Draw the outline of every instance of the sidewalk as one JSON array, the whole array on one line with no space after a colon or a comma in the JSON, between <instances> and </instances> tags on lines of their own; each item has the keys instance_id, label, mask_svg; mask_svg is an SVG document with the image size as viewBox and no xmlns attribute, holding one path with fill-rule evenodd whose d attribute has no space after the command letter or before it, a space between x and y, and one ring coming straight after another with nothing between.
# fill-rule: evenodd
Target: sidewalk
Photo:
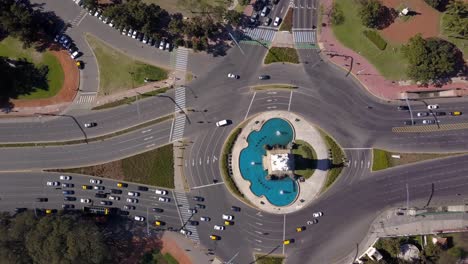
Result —
<instances>
[{"instance_id":1,"label":"sidewalk","mask_svg":"<svg viewBox=\"0 0 468 264\"><path fill-rule=\"evenodd\" d=\"M333 63L347 72L349 71L371 94L384 100L388 100L399 99L400 92L413 91L444 90L458 88L467 89L466 94L468 94L468 81L461 80L441 87L430 86L426 87L419 87L413 84L408 84L405 82L398 82L386 80L377 70L374 66L367 61L363 56L344 46L336 39L332 31L330 18L327 15L332 6L333 0L322 0L321 2L324 8L324 14L320 23L326 23L318 37L318 44L322 52L323 56Z\"/></svg>"},{"instance_id":2,"label":"sidewalk","mask_svg":"<svg viewBox=\"0 0 468 264\"><path fill-rule=\"evenodd\" d=\"M169 253L176 258L179 264L186 264L211 263L213 264L222 263L213 255L208 254L208 250L207 249L195 244L190 240L178 233L172 232L164 232L162 239L163 244L162 253Z\"/></svg>"}]
</instances>

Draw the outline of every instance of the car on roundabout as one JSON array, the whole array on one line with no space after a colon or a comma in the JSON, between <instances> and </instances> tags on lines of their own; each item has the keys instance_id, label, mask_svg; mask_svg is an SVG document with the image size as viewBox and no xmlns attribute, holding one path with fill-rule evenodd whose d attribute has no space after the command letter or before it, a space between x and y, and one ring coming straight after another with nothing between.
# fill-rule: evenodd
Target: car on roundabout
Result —
<instances>
[{"instance_id":1,"label":"car on roundabout","mask_svg":"<svg viewBox=\"0 0 468 264\"><path fill-rule=\"evenodd\" d=\"M210 239L213 240L220 240L221 239L220 236L214 235L210 235Z\"/></svg>"},{"instance_id":2,"label":"car on roundabout","mask_svg":"<svg viewBox=\"0 0 468 264\"><path fill-rule=\"evenodd\" d=\"M59 180L71 180L72 179L71 176L63 175L62 174L59 178L61 179Z\"/></svg>"},{"instance_id":3,"label":"car on roundabout","mask_svg":"<svg viewBox=\"0 0 468 264\"><path fill-rule=\"evenodd\" d=\"M305 230L307 228L304 226L299 226L301 227L296 227L296 232L301 232Z\"/></svg>"},{"instance_id":4,"label":"car on roundabout","mask_svg":"<svg viewBox=\"0 0 468 264\"><path fill-rule=\"evenodd\" d=\"M288 245L294 243L294 239L287 239L283 241L284 246L285 245Z\"/></svg>"},{"instance_id":5,"label":"car on roundabout","mask_svg":"<svg viewBox=\"0 0 468 264\"><path fill-rule=\"evenodd\" d=\"M323 216L323 212L319 211L320 212L315 212L311 215L316 218Z\"/></svg>"},{"instance_id":6,"label":"car on roundabout","mask_svg":"<svg viewBox=\"0 0 468 264\"><path fill-rule=\"evenodd\" d=\"M226 229L224 228L226 227L218 225L214 225L214 230L222 231Z\"/></svg>"},{"instance_id":7,"label":"car on roundabout","mask_svg":"<svg viewBox=\"0 0 468 264\"><path fill-rule=\"evenodd\" d=\"M315 219L307 221L307 225L311 225L316 224L318 223L318 219Z\"/></svg>"},{"instance_id":8,"label":"car on roundabout","mask_svg":"<svg viewBox=\"0 0 468 264\"><path fill-rule=\"evenodd\" d=\"M137 221L143 222L145 219L145 217L141 216L134 216L134 220Z\"/></svg>"},{"instance_id":9,"label":"car on roundabout","mask_svg":"<svg viewBox=\"0 0 468 264\"><path fill-rule=\"evenodd\" d=\"M228 78L236 79L239 79L240 77L241 76L232 73L228 73L227 77L228 75Z\"/></svg>"},{"instance_id":10,"label":"car on roundabout","mask_svg":"<svg viewBox=\"0 0 468 264\"><path fill-rule=\"evenodd\" d=\"M427 109L431 110L440 108L439 107L439 105L435 104L431 105L429 105L428 104Z\"/></svg>"}]
</instances>

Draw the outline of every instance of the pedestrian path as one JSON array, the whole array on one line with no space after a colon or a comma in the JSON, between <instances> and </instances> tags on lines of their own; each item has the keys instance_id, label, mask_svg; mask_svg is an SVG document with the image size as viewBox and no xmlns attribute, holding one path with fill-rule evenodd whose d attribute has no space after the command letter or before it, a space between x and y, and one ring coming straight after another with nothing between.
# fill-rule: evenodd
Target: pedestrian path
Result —
<instances>
[{"instance_id":1,"label":"pedestrian path","mask_svg":"<svg viewBox=\"0 0 468 264\"><path fill-rule=\"evenodd\" d=\"M293 40L297 49L312 49L317 48L316 44L316 31L314 30L293 29Z\"/></svg>"},{"instance_id":2,"label":"pedestrian path","mask_svg":"<svg viewBox=\"0 0 468 264\"><path fill-rule=\"evenodd\" d=\"M182 223L183 229L191 231L191 235L187 236L196 242L199 242L199 236L196 227L188 224L188 221L192 220L196 220L195 219L193 214L188 212L188 210L190 207L186 193L177 191L174 191L173 193L176 200Z\"/></svg>"},{"instance_id":3,"label":"pedestrian path","mask_svg":"<svg viewBox=\"0 0 468 264\"><path fill-rule=\"evenodd\" d=\"M179 87L175 89L175 110L176 116L175 120L173 124L172 131L170 139L171 142L181 140L183 137L186 118L184 111L186 106L185 102L186 104L185 97L186 99L185 91L185 87Z\"/></svg>"},{"instance_id":4,"label":"pedestrian path","mask_svg":"<svg viewBox=\"0 0 468 264\"><path fill-rule=\"evenodd\" d=\"M185 48L178 48L176 51L176 58L175 65L175 69L181 71L185 71L187 70L188 58L189 50Z\"/></svg>"},{"instance_id":5,"label":"pedestrian path","mask_svg":"<svg viewBox=\"0 0 468 264\"><path fill-rule=\"evenodd\" d=\"M268 46L271 42L272 42L277 31L276 29L270 28L266 28L258 27L256 28L248 28L244 30L244 33L241 39L241 42L245 42L250 43L249 41L260 41L263 43L267 43Z\"/></svg>"},{"instance_id":6,"label":"pedestrian path","mask_svg":"<svg viewBox=\"0 0 468 264\"><path fill-rule=\"evenodd\" d=\"M81 92L75 102L77 104L89 104L93 103L96 97L96 92L83 92L82 94Z\"/></svg>"}]
</instances>

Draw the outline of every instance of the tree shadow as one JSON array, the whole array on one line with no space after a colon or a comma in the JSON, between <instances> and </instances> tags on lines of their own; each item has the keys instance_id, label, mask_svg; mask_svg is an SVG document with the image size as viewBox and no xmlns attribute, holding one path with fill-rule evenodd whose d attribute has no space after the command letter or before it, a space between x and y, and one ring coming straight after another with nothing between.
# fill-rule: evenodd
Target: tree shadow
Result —
<instances>
[{"instance_id":1,"label":"tree shadow","mask_svg":"<svg viewBox=\"0 0 468 264\"><path fill-rule=\"evenodd\" d=\"M386 7L387 6L382 6L381 10L380 11L380 17L378 26L377 24L377 29L381 30L390 26L395 20L398 16L398 12L395 9Z\"/></svg>"}]
</instances>

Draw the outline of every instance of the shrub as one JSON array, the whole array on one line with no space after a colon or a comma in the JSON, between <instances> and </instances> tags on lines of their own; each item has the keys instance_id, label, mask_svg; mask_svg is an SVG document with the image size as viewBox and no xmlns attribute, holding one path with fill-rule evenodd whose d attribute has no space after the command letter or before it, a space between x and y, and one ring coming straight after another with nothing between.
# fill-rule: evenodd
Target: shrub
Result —
<instances>
[{"instance_id":1,"label":"shrub","mask_svg":"<svg viewBox=\"0 0 468 264\"><path fill-rule=\"evenodd\" d=\"M344 14L341 8L337 2L334 2L333 5L331 12L331 20L332 24L337 25L339 25L343 23L345 19L344 16Z\"/></svg>"},{"instance_id":2,"label":"shrub","mask_svg":"<svg viewBox=\"0 0 468 264\"><path fill-rule=\"evenodd\" d=\"M386 46L387 46L387 42L380 36L378 32L371 30L367 30L363 31L363 33L375 46L381 50L385 50Z\"/></svg>"},{"instance_id":3,"label":"shrub","mask_svg":"<svg viewBox=\"0 0 468 264\"><path fill-rule=\"evenodd\" d=\"M383 6L381 4L378 0L365 0L367 1L362 1L361 6L359 10L359 15L361 19L363 25L370 28L377 28L382 17Z\"/></svg>"}]
</instances>

